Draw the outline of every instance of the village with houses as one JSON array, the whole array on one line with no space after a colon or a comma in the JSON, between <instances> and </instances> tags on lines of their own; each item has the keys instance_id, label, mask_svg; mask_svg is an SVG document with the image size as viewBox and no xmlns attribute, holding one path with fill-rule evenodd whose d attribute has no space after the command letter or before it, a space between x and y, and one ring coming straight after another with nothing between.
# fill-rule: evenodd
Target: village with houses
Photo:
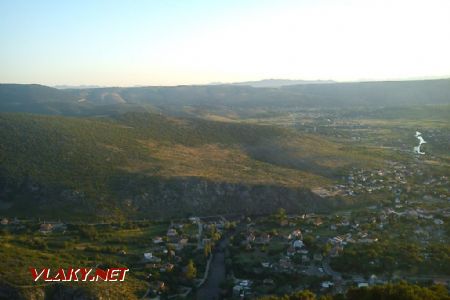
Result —
<instances>
[{"instance_id":1,"label":"village with houses","mask_svg":"<svg viewBox=\"0 0 450 300\"><path fill-rule=\"evenodd\" d=\"M145 220L121 224L66 224L59 222L42 222L38 224L16 219L1 218L3 237L7 231L31 235L37 247L43 247L49 251L56 250L55 240L65 240L69 245L57 246L78 249L73 255L95 253L98 260L108 257L108 261L115 261L130 266L130 271L136 279L145 282L144 299L174 299L179 298L194 299L198 293L219 293L226 299L250 299L270 294L281 295L307 289L319 294L343 294L349 287L364 287L402 280L414 282L434 282L448 286L450 278L450 257L441 255L448 252L449 238L450 209L431 209L429 203L422 207L418 201L407 201L398 190L393 188L391 202L350 210L342 210L331 214L309 213L290 215L282 207L274 215L256 216L235 215L231 216L193 217L162 223L153 223ZM363 180L374 176L355 170L348 185L353 186L366 182L373 188L377 179ZM439 178L429 183L436 185L445 184L447 178ZM449 201L441 196L432 194L428 196L435 201ZM211 279L212 274L221 274L219 285L210 282L218 279ZM110 247L95 246L100 243ZM79 234L81 239L72 237Z\"/></svg>"}]
</instances>

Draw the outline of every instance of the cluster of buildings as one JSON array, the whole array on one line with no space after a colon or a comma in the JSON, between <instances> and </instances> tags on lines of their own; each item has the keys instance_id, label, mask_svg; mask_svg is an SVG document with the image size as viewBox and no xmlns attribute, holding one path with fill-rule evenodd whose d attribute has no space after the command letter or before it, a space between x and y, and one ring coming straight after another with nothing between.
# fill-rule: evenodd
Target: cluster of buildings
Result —
<instances>
[{"instance_id":1,"label":"cluster of buildings","mask_svg":"<svg viewBox=\"0 0 450 300\"><path fill-rule=\"evenodd\" d=\"M428 195L442 199L450 199L450 192L448 188L450 183L447 176L431 176L421 169L418 164L412 163L407 166L397 162L387 161L387 167L382 169L362 169L352 168L347 177L343 177L342 183L329 187L316 188L314 191L322 197L327 197L339 195L346 196L366 195L378 192L393 192L396 201L399 201L401 192L412 193L416 195Z\"/></svg>"},{"instance_id":2,"label":"cluster of buildings","mask_svg":"<svg viewBox=\"0 0 450 300\"><path fill-rule=\"evenodd\" d=\"M433 236L444 230L442 226L450 216L450 209L429 209L405 204L402 199L401 205L393 203L389 205L375 205L359 212L349 211L342 211L335 215L322 215L311 213L287 217L277 225L260 219L248 224L246 229L241 234L238 245L249 253L257 253L256 257L261 257L259 268L252 265L248 268L255 277L250 276L246 279L256 287L269 285L272 280L270 274L299 274L324 278L320 285L321 289L339 291L345 286L351 285L360 287L385 283L385 279L379 278L374 274L366 278L351 273L351 279L343 280L340 273L332 270L329 263L333 258L341 256L349 244L369 244L378 243L384 236L385 230L389 230L391 222L397 222L396 219L406 218L405 222L417 227L410 235L416 235L421 243L427 243ZM238 292L251 293L252 286L245 289L236 284L233 290L235 296ZM305 240L305 236L314 238L313 244ZM278 253L273 253L273 249L280 249ZM263 280L260 274L265 274ZM277 245L281 247L270 247Z\"/></svg>"},{"instance_id":3,"label":"cluster of buildings","mask_svg":"<svg viewBox=\"0 0 450 300\"><path fill-rule=\"evenodd\" d=\"M150 284L151 294L156 296L169 289L168 284L162 279L172 277L172 272L177 271L175 275L178 281L185 271L188 260L194 257L191 255L186 255L185 250L189 253L201 250L208 246L213 246L214 242L214 238L211 234L221 234L224 229L226 219L220 218L213 218L202 220L197 217L192 217L187 220L182 220L176 223L172 221L167 229L165 236L154 236L148 248L142 255L141 262L146 269L150 271L147 277ZM185 297L191 290L189 287L181 285L171 287L171 297ZM198 274L194 281L197 286L203 284L207 274ZM203 256L205 260L208 258ZM203 275L203 279L199 277ZM173 294L175 290L177 293ZM194 261L194 264L198 263Z\"/></svg>"},{"instance_id":4,"label":"cluster of buildings","mask_svg":"<svg viewBox=\"0 0 450 300\"><path fill-rule=\"evenodd\" d=\"M152 237L150 244L147 249L142 255L141 262L145 268L150 271L147 277L149 281L153 296L164 292L168 288L167 284L164 280L160 280L161 274L165 274L168 276L175 268L182 269L186 263L182 257L182 250L189 246L197 247L198 233L193 234L184 230L188 224L180 223L171 223L168 228L164 236L156 236ZM160 274L157 276L154 274Z\"/></svg>"}]
</instances>

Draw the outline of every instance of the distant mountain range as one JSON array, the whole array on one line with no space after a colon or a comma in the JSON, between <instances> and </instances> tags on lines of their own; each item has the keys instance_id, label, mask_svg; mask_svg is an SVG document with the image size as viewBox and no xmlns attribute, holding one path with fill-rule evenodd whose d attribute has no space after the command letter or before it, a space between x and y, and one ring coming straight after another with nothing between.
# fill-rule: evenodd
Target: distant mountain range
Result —
<instances>
[{"instance_id":1,"label":"distant mountain range","mask_svg":"<svg viewBox=\"0 0 450 300\"><path fill-rule=\"evenodd\" d=\"M224 85L208 85L164 87L123 87L58 89L40 85L31 84L0 84L0 111L68 115L101 115L131 111L149 110L154 111L170 111L176 113L183 113L188 108L215 110L237 110L242 111L268 109L317 108L331 108L386 107L412 105L437 104L450 104L450 79L433 80L376 82L335 83L307 83L277 87L262 87L256 88L244 83ZM281 81L267 80L259 84L274 84Z\"/></svg>"},{"instance_id":2,"label":"distant mountain range","mask_svg":"<svg viewBox=\"0 0 450 300\"><path fill-rule=\"evenodd\" d=\"M265 80L253 81L242 82L230 83L233 85L243 85L250 86L258 88L262 87L273 88L295 85L306 84L317 84L336 83L335 81L329 80L299 80L279 79L263 79Z\"/></svg>"},{"instance_id":3,"label":"distant mountain range","mask_svg":"<svg viewBox=\"0 0 450 300\"><path fill-rule=\"evenodd\" d=\"M99 88L103 86L93 85L55 85L54 88L61 89L84 89L95 88Z\"/></svg>"},{"instance_id":4,"label":"distant mountain range","mask_svg":"<svg viewBox=\"0 0 450 300\"><path fill-rule=\"evenodd\" d=\"M256 87L270 87L275 88L285 86L303 84L314 84L333 83L337 82L330 80L301 80L279 79L265 79L265 80L241 82L229 83L215 82L208 85L240 85ZM100 88L104 88L107 86L91 85L55 85L54 88L61 89L81 89ZM136 85L131 87L147 87L144 85Z\"/></svg>"}]
</instances>

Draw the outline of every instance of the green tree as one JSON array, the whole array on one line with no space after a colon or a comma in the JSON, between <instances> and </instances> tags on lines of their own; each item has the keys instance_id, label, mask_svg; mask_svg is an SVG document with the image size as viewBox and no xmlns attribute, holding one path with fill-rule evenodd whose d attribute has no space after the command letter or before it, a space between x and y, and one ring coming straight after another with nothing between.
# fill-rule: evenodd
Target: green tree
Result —
<instances>
[{"instance_id":1,"label":"green tree","mask_svg":"<svg viewBox=\"0 0 450 300\"><path fill-rule=\"evenodd\" d=\"M186 267L185 275L187 279L192 280L196 278L197 274L197 270L194 263L192 259L191 259Z\"/></svg>"},{"instance_id":2,"label":"green tree","mask_svg":"<svg viewBox=\"0 0 450 300\"><path fill-rule=\"evenodd\" d=\"M333 296L329 295L323 295L319 297L319 300L337 300L339 299L334 299Z\"/></svg>"},{"instance_id":3,"label":"green tree","mask_svg":"<svg viewBox=\"0 0 450 300\"><path fill-rule=\"evenodd\" d=\"M330 243L326 243L323 247L322 251L323 255L326 255L324 256L328 255L332 248L332 245Z\"/></svg>"},{"instance_id":4,"label":"green tree","mask_svg":"<svg viewBox=\"0 0 450 300\"><path fill-rule=\"evenodd\" d=\"M213 233L211 237L213 241L217 241L220 240L221 236L222 235L218 232L214 232L216 233Z\"/></svg>"},{"instance_id":5,"label":"green tree","mask_svg":"<svg viewBox=\"0 0 450 300\"><path fill-rule=\"evenodd\" d=\"M204 253L205 257L207 257L211 254L212 250L212 247L210 243L206 243L208 244L205 244L204 249Z\"/></svg>"},{"instance_id":6,"label":"green tree","mask_svg":"<svg viewBox=\"0 0 450 300\"><path fill-rule=\"evenodd\" d=\"M286 211L284 208L279 208L275 216L277 220L281 222L282 221L286 219L287 218Z\"/></svg>"},{"instance_id":7,"label":"green tree","mask_svg":"<svg viewBox=\"0 0 450 300\"><path fill-rule=\"evenodd\" d=\"M303 241L306 246L307 247L313 251L317 250L317 245L314 237L310 235L307 235L303 237Z\"/></svg>"},{"instance_id":8,"label":"green tree","mask_svg":"<svg viewBox=\"0 0 450 300\"><path fill-rule=\"evenodd\" d=\"M310 291L308 290L305 290L295 293L287 298L290 300L314 300L316 299L316 295Z\"/></svg>"}]
</instances>

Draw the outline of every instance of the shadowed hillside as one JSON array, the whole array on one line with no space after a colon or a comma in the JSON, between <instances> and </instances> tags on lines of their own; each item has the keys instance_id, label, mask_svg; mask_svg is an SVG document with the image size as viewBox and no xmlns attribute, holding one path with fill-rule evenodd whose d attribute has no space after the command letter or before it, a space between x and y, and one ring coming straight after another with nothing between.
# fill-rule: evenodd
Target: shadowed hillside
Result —
<instances>
[{"instance_id":1,"label":"shadowed hillside","mask_svg":"<svg viewBox=\"0 0 450 300\"><path fill-rule=\"evenodd\" d=\"M19 114L0 114L0 133L2 140L0 147L0 176L1 208L6 212L23 215L51 215L53 210L59 217L70 207L70 213L66 217L82 217L96 214L104 218L117 214L137 216L156 214L160 217L179 214L200 213L208 214L222 212L231 213L244 209L250 213L270 212L281 206L297 210L301 208L309 210L326 209L328 204L310 193L307 189L329 182L340 168L354 161L354 157L339 149L338 145L315 138L304 136L276 127L215 122L196 119L183 119L143 113L131 113L111 118L81 118L59 117ZM318 149L321 144L330 148L315 152L315 156L305 155L312 146ZM340 164L331 164L332 155L340 156Z\"/></svg>"}]
</instances>

